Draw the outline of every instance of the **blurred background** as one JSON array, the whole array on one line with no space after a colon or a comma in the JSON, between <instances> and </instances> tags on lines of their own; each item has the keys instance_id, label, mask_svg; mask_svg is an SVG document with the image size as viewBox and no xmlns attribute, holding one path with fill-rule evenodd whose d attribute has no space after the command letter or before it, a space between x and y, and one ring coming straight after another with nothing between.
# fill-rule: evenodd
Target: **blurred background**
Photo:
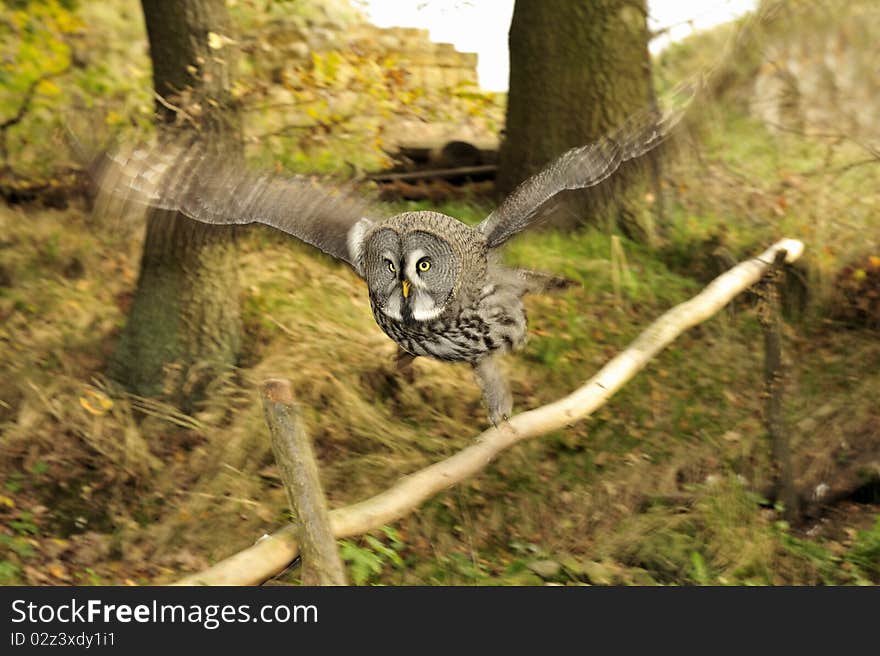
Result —
<instances>
[{"instance_id":1,"label":"blurred background","mask_svg":"<svg viewBox=\"0 0 880 656\"><path fill-rule=\"evenodd\" d=\"M335 508L380 492L404 475L466 447L485 426L485 414L469 368L418 359L411 383L394 374L394 346L374 323L362 281L347 267L263 226L211 231L98 209L88 174L89 158L111 144L138 142L164 129L199 129L240 149L253 166L324 177L328 184L352 184L393 212L430 208L476 223L512 188L564 150L609 134L630 115L677 102L681 83L703 82L673 140L590 195L566 198L543 229L520 236L506 250L508 262L572 277L581 286L557 295L528 297L531 341L508 361L517 411L537 407L574 390L668 308L691 297L718 274L783 237L802 239L807 251L783 280L784 424L790 443L796 507L782 505L764 417L764 354L755 296L748 294L678 340L588 421L512 449L475 478L434 498L404 520L339 545L352 582L359 584L876 584L880 579L880 243L880 9L874 1L784 0L709 2L534 0L393 2L341 0L5 0L0 6L0 572L2 584L139 584L171 582L234 553L290 520L260 407L258 385L271 375L290 378L317 450L328 501ZM271 582L298 582L296 569Z\"/></svg>"}]
</instances>

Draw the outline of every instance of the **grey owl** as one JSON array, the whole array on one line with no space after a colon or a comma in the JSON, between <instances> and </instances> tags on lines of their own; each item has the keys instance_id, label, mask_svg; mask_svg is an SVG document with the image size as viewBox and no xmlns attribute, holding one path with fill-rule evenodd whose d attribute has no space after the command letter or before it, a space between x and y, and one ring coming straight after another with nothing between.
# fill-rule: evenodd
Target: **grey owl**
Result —
<instances>
[{"instance_id":1,"label":"grey owl","mask_svg":"<svg viewBox=\"0 0 880 656\"><path fill-rule=\"evenodd\" d=\"M229 159L200 140L171 140L162 145L105 153L96 178L102 191L149 206L177 211L192 219L212 224L263 223L290 234L349 264L366 281L371 306L376 322L408 357L422 356L472 365L491 420L496 425L511 415L512 397L497 357L524 344L528 332L522 298L525 293L541 291L555 283L552 276L502 266L497 249L539 218L548 200L563 190L592 187L609 177L624 161L639 157L659 144L681 116L680 112L661 116L645 113L637 115L611 136L566 152L540 172L522 183L482 222L472 227L444 214L428 211L408 212L385 218L353 193L321 185L308 177L284 176L250 170L238 159Z\"/></svg>"}]
</instances>

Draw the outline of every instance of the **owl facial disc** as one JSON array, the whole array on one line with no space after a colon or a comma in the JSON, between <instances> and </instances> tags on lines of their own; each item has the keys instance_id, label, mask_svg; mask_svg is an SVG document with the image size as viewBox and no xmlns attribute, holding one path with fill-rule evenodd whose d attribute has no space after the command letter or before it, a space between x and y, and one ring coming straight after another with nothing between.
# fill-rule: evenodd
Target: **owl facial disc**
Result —
<instances>
[{"instance_id":1,"label":"owl facial disc","mask_svg":"<svg viewBox=\"0 0 880 656\"><path fill-rule=\"evenodd\" d=\"M394 320L406 323L430 321L440 316L445 309L454 289L459 267L453 250L447 242L438 236L422 230L412 230L402 234L390 228L379 230L368 239L364 252L364 271L376 309Z\"/></svg>"}]
</instances>

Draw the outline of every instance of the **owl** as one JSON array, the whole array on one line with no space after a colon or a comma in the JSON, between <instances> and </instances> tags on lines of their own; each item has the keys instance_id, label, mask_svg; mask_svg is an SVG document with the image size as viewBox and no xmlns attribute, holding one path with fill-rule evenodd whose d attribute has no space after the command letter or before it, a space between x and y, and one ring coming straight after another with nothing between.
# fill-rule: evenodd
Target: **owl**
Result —
<instances>
[{"instance_id":1,"label":"owl","mask_svg":"<svg viewBox=\"0 0 880 656\"><path fill-rule=\"evenodd\" d=\"M528 335L522 296L565 284L551 275L503 266L498 249L540 218L548 201L561 191L597 186L626 161L641 156L662 142L680 116L680 112L659 116L654 113L639 114L610 136L567 152L518 187L480 223L472 226L439 212L419 211L386 216L351 191L318 183L315 179L250 170L239 160L215 151L203 140L172 140L153 147L138 147L106 153L96 172L100 190L145 205L179 212L192 219L211 224L263 223L285 232L349 264L365 281L375 323L399 346L399 364L404 367L414 356L468 364L472 367L492 423L497 425L511 415L512 395L499 363L499 356L522 347Z\"/></svg>"}]
</instances>

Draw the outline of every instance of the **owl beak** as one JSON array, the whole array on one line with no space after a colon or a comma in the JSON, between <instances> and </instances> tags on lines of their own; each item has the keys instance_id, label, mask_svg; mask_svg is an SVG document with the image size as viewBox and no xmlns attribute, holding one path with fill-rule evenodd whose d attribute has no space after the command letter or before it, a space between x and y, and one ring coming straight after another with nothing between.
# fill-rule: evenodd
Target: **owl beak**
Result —
<instances>
[{"instance_id":1,"label":"owl beak","mask_svg":"<svg viewBox=\"0 0 880 656\"><path fill-rule=\"evenodd\" d=\"M407 280L403 280L401 284L402 286L402 291L404 299L407 299L410 291L410 282Z\"/></svg>"}]
</instances>

